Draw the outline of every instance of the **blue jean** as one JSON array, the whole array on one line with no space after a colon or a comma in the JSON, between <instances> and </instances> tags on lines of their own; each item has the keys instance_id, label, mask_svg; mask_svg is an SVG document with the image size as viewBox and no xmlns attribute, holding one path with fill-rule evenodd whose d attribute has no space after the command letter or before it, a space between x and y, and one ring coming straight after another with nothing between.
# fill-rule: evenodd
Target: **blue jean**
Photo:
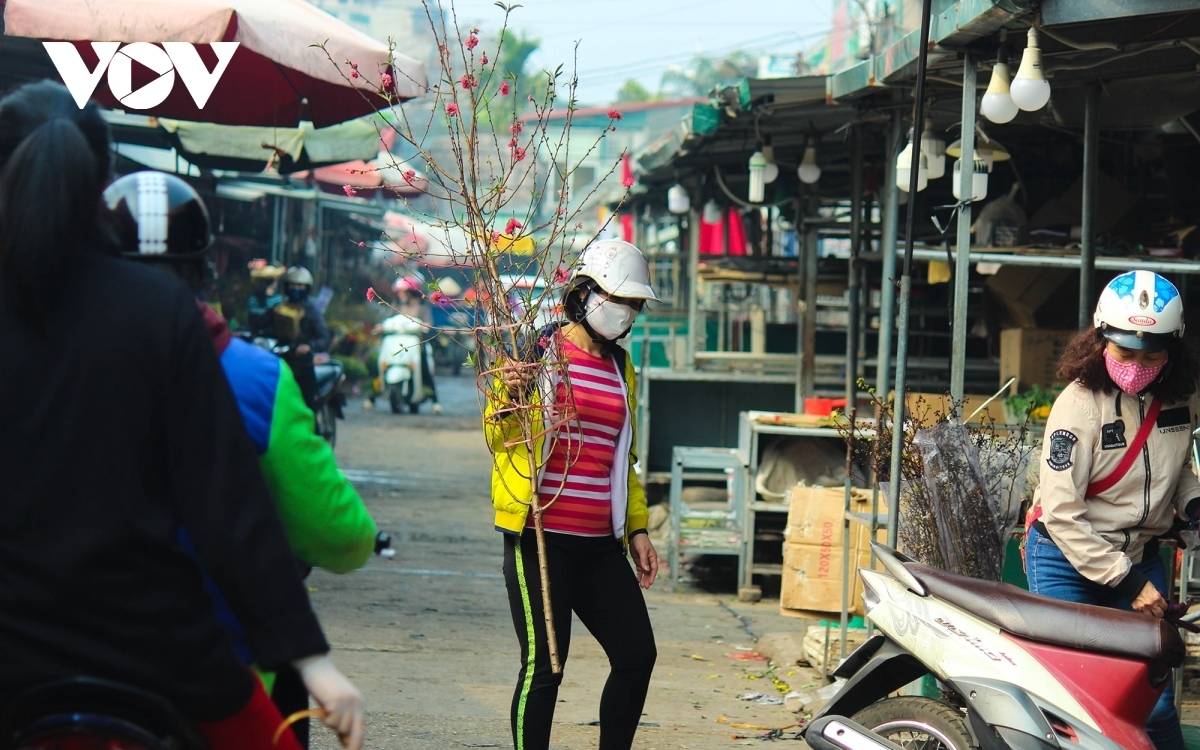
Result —
<instances>
[{"instance_id":1,"label":"blue jean","mask_svg":"<svg viewBox=\"0 0 1200 750\"><path fill-rule=\"evenodd\" d=\"M1087 579L1078 572L1052 540L1040 534L1036 528L1030 528L1026 546L1026 563L1029 585L1032 592L1056 599L1132 611L1132 605L1113 589ZM1170 680L1147 721L1146 732L1158 750L1184 750L1184 744L1174 700L1174 681ZM1160 592L1169 592L1164 566L1160 556L1154 556L1135 565Z\"/></svg>"}]
</instances>

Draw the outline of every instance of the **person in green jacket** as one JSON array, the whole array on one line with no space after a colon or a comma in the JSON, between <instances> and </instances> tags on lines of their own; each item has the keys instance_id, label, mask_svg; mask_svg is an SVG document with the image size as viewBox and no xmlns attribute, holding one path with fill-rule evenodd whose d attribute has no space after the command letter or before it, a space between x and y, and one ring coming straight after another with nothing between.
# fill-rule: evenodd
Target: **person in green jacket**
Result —
<instances>
[{"instance_id":1,"label":"person in green jacket","mask_svg":"<svg viewBox=\"0 0 1200 750\"><path fill-rule=\"evenodd\" d=\"M343 574L362 567L375 549L377 528L358 493L337 467L332 448L314 432L314 414L307 406L291 370L274 354L232 336L226 321L215 310L197 300L250 437L258 451L261 469L296 557L305 565ZM207 214L200 196L181 178L157 172L137 172L116 180L104 193L124 256L149 263L185 280L198 293L203 289L211 237ZM295 669L260 676L283 716L308 708L308 693ZM244 661L251 663L245 632L210 581L206 581L217 605L218 614ZM292 726L302 747L308 747L307 721ZM155 225L155 218L166 215L166 226ZM189 547L185 529L179 541Z\"/></svg>"}]
</instances>

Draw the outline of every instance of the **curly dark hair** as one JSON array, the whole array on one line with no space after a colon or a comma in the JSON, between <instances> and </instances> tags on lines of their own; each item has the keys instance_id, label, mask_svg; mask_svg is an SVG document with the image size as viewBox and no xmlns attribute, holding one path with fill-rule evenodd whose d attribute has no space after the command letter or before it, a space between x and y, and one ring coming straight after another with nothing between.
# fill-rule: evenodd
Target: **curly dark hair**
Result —
<instances>
[{"instance_id":1,"label":"curly dark hair","mask_svg":"<svg viewBox=\"0 0 1200 750\"><path fill-rule=\"evenodd\" d=\"M1098 329L1087 329L1076 334L1063 349L1057 372L1059 378L1079 383L1090 390L1112 393L1117 387L1108 374L1103 354L1107 341ZM1182 339L1176 338L1167 347L1167 363L1158 377L1148 388L1148 392L1167 404L1185 401L1196 391L1197 385L1198 360L1190 345Z\"/></svg>"}]
</instances>

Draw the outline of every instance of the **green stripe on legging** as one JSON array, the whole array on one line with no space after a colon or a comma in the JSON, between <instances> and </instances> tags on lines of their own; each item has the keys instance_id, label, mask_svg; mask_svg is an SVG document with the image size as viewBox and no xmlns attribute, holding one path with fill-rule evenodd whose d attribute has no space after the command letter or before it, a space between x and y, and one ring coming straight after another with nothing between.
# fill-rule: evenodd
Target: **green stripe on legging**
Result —
<instances>
[{"instance_id":1,"label":"green stripe on legging","mask_svg":"<svg viewBox=\"0 0 1200 750\"><path fill-rule=\"evenodd\" d=\"M526 623L527 643L527 659L526 670L518 704L516 735L516 750L524 750L524 724L526 703L530 692L535 665L536 646L533 615L525 575L520 537L514 546L516 571Z\"/></svg>"}]
</instances>

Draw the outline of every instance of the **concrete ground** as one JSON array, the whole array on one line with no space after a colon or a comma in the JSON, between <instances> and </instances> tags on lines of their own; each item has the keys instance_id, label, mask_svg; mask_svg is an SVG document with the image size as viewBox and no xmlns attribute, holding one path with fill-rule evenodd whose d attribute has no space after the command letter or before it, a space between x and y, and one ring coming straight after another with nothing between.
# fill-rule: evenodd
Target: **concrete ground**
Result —
<instances>
[{"instance_id":1,"label":"concrete ground","mask_svg":"<svg viewBox=\"0 0 1200 750\"><path fill-rule=\"evenodd\" d=\"M481 436L474 380L441 377L438 384L446 414L393 415L386 409L364 412L354 402L339 427L338 460L362 494L380 527L394 534L395 559L372 558L365 569L344 577L317 571L308 579L313 599L334 649L335 660L367 695L369 748L512 747L508 715L518 667L518 646L501 575L501 538L494 528L488 491L490 456ZM779 616L777 601L750 605L737 603L731 574L725 593L669 593L663 578L646 595L656 634L659 658L635 747L708 749L760 744L765 730L730 727L732 722L774 729L796 724L798 714L783 705L762 705L738 697L751 692L782 698L785 686L811 695L821 684L813 671L793 666L768 674L768 663L751 658L758 634L800 631L800 621ZM607 661L593 638L576 623L551 746L571 750L597 747L599 697L607 672ZM331 750L338 746L331 733L316 728L312 747Z\"/></svg>"},{"instance_id":2,"label":"concrete ground","mask_svg":"<svg viewBox=\"0 0 1200 750\"><path fill-rule=\"evenodd\" d=\"M392 415L387 409L363 411L353 402L339 430L338 461L358 488L380 526L394 535L395 559L373 558L364 569L344 577L317 571L309 579L313 600L333 647L336 661L365 693L368 703L368 747L389 749L512 748L507 714L518 667L518 646L500 573L502 541L493 529L488 488L490 457L480 432L475 384L470 378L438 379L445 415ZM732 575L712 593L691 587L680 593L668 593L664 577L646 595L657 638L659 657L635 748L702 750L764 744L765 728L787 727L819 704L765 705L739 699L748 692L780 698L792 688L811 699L823 683L814 670L785 666L770 672L768 663L745 657L786 635L801 634L807 623L778 615L778 600L749 605L735 601ZM598 747L598 699L607 673L607 661L595 641L576 623L551 746L563 750ZM312 744L316 750L334 750L340 746L331 733L317 727ZM1200 723L1200 705L1190 693L1182 713L1185 723ZM779 741L802 748L790 730ZM763 730L730 726L747 723Z\"/></svg>"}]
</instances>

